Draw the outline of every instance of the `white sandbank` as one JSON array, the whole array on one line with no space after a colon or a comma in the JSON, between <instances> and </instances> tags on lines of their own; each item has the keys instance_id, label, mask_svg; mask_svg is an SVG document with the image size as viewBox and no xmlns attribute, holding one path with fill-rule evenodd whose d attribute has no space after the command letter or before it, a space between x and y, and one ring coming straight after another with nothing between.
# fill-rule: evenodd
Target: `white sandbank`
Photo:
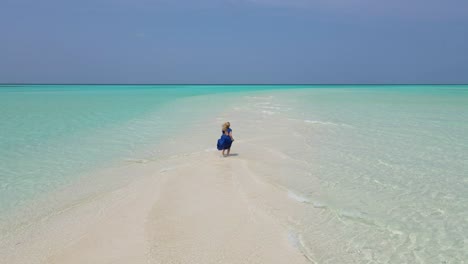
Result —
<instances>
[{"instance_id":1,"label":"white sandbank","mask_svg":"<svg viewBox=\"0 0 468 264\"><path fill-rule=\"evenodd\" d=\"M116 188L92 195L56 210L54 214L39 218L33 225L26 227L0 242L0 255L3 263L226 263L309 263L313 262L297 236L284 221L290 213L300 214L305 203L291 198L291 192L268 182L250 168L265 159L274 164L275 159L283 162L288 158L271 151L266 153L255 146L258 142L255 120L249 120L239 112L233 111L222 116L208 117L206 123L193 129L191 136L173 140L166 148L174 150L179 146L187 146L196 141L190 150L180 147L181 152L162 158L133 162L119 168L96 173L96 177L133 179ZM232 156L224 158L213 148L219 133L220 119L228 118L233 123L236 140L233 145ZM270 143L268 138L261 139L264 146L277 141L273 136ZM280 167L272 167L269 173L277 172ZM214 133L205 132L213 126ZM73 192L72 188L61 192ZM245 120L243 128L241 120Z\"/></svg>"}]
</instances>

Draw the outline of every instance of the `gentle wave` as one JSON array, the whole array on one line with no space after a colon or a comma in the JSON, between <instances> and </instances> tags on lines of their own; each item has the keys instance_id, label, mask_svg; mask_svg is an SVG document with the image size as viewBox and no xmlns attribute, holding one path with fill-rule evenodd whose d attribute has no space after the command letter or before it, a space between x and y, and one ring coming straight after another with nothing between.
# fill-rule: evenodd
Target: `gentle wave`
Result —
<instances>
[{"instance_id":1,"label":"gentle wave","mask_svg":"<svg viewBox=\"0 0 468 264\"><path fill-rule=\"evenodd\" d=\"M293 192L290 190L288 190L288 197L298 202L303 203L309 203L309 199L306 198Z\"/></svg>"},{"instance_id":2,"label":"gentle wave","mask_svg":"<svg viewBox=\"0 0 468 264\"><path fill-rule=\"evenodd\" d=\"M341 126L348 127L352 127L351 125L339 123L330 122L326 121L310 120L304 120L305 123L314 124L324 125Z\"/></svg>"}]
</instances>

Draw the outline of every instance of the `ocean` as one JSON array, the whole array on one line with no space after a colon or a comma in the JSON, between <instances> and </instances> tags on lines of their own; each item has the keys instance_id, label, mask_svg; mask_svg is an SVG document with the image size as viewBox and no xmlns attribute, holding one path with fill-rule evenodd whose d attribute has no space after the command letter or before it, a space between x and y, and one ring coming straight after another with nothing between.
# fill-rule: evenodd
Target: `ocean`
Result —
<instances>
[{"instance_id":1,"label":"ocean","mask_svg":"<svg viewBox=\"0 0 468 264\"><path fill-rule=\"evenodd\" d=\"M373 263L464 263L468 258L468 85L302 85L298 86L210 85L2 85L0 91L0 231L4 233L19 212L42 211L35 201L50 201L49 196L59 190L78 183L95 171L147 159L156 159L178 154L177 148L165 153L157 146L185 134L185 128L193 128L197 131L220 129L199 126L207 116L228 111L237 112L259 128L259 134L270 133L285 140L272 148L284 159L283 170L261 176L268 181L289 191L291 199L310 206L310 210L292 225L299 241L316 263ZM254 165L254 171L266 171L269 165L268 161ZM195 142L191 148L202 151L211 146ZM101 187L92 186L97 193Z\"/></svg>"},{"instance_id":2,"label":"ocean","mask_svg":"<svg viewBox=\"0 0 468 264\"><path fill-rule=\"evenodd\" d=\"M177 105L178 100L202 95L246 91L250 87L238 86L160 86L140 85L136 86L126 85L2 85L0 89L0 200L0 215L18 206L22 206L37 195L73 182L79 176L100 167L112 166L113 162L129 159L137 159L148 156L155 156L154 149L147 149L148 142L154 144L170 136L180 129L180 124L194 120L204 109L196 105ZM180 113L191 109L190 113Z\"/></svg>"}]
</instances>

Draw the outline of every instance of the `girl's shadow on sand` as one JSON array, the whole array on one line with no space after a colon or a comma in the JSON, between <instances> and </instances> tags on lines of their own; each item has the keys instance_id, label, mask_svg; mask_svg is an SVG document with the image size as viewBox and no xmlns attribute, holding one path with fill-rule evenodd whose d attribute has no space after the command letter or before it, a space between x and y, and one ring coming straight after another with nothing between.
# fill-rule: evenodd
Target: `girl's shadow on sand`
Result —
<instances>
[{"instance_id":1,"label":"girl's shadow on sand","mask_svg":"<svg viewBox=\"0 0 468 264\"><path fill-rule=\"evenodd\" d=\"M221 155L221 157L232 157L239 156L239 154L237 153L232 153L228 155L223 155L225 156Z\"/></svg>"}]
</instances>

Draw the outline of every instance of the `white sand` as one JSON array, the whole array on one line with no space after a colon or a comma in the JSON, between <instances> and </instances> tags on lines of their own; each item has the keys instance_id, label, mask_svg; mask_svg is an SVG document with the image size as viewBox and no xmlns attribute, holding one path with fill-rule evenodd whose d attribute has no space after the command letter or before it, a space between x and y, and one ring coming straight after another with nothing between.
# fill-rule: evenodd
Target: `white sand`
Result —
<instances>
[{"instance_id":1,"label":"white sand","mask_svg":"<svg viewBox=\"0 0 468 264\"><path fill-rule=\"evenodd\" d=\"M252 171L251 167L266 158L280 161L288 158L271 151L268 155L259 153L255 147L256 141L255 120L251 120L251 125L233 131L239 136L233 147L233 156L224 159L216 150L200 150L199 146L212 146L219 132L208 134L202 131L185 140L196 142L195 150L184 155L168 157L164 159L132 164L123 168L104 172L116 178L123 176L136 179L111 191L98 194L64 208L52 216L38 220L32 228L27 228L1 243L0 255L3 263L214 263L311 263L310 258L288 226L276 216L281 215L286 219L289 212L299 213L304 205L288 196L288 191L267 182ZM208 125L218 126L219 119L213 118ZM229 116L230 121L240 118L234 113ZM274 173L280 167L273 167L268 173ZM189 142L178 142L183 145ZM269 144L267 138L264 144Z\"/></svg>"}]
</instances>

